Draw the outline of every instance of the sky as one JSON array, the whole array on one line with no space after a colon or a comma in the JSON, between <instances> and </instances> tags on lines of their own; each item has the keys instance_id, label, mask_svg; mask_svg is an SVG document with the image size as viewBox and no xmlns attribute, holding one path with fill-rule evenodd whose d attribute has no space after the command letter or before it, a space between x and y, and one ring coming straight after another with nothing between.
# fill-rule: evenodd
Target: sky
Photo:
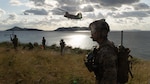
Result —
<instances>
[{"instance_id":1,"label":"sky","mask_svg":"<svg viewBox=\"0 0 150 84\"><path fill-rule=\"evenodd\" d=\"M0 30L6 30L16 26L23 28L35 28L45 30L54 30L60 27L75 27L73 26L82 27L88 27L90 23L96 20L102 19L104 18L108 23L110 27L110 30L140 30L149 31L150 29L150 0L0 0ZM70 14L74 14L75 15L78 13L82 13L82 19L80 20L69 19L64 17L65 12L67 10ZM66 10L65 11L61 11L64 10Z\"/></svg>"}]
</instances>

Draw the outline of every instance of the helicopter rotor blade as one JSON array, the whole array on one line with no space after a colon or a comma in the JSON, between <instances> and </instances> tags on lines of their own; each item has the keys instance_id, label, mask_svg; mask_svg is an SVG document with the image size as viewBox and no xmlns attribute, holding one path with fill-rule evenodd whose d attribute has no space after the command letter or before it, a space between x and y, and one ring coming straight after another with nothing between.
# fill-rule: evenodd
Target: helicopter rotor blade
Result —
<instances>
[{"instance_id":1,"label":"helicopter rotor blade","mask_svg":"<svg viewBox=\"0 0 150 84\"><path fill-rule=\"evenodd\" d=\"M58 9L62 11L67 12L66 10L59 8Z\"/></svg>"}]
</instances>

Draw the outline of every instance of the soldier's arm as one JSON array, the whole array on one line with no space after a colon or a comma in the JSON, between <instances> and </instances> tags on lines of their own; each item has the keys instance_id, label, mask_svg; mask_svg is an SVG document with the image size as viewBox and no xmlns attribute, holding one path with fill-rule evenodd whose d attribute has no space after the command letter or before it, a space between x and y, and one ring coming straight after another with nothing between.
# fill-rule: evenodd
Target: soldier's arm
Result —
<instances>
[{"instance_id":1,"label":"soldier's arm","mask_svg":"<svg viewBox=\"0 0 150 84\"><path fill-rule=\"evenodd\" d=\"M103 72L104 70L103 74L102 81L101 79L102 84L104 83L105 84L116 84L117 80L117 68L116 63L117 57L113 49L109 47L104 47L102 50L102 55L101 53L102 57L102 60L101 58L103 68Z\"/></svg>"}]
</instances>

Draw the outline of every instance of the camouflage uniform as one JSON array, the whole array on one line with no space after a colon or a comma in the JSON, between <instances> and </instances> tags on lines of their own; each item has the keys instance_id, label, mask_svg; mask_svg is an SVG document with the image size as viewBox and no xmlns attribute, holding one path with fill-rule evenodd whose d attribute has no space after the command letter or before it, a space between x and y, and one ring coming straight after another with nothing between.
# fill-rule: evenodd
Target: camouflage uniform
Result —
<instances>
[{"instance_id":1,"label":"camouflage uniform","mask_svg":"<svg viewBox=\"0 0 150 84\"><path fill-rule=\"evenodd\" d=\"M98 49L95 60L95 64L97 65L97 68L94 72L96 76L96 84L117 84L117 68L116 64L117 56L114 48L112 47L114 47L113 43L107 40L103 41L100 45L99 43L100 47Z\"/></svg>"},{"instance_id":2,"label":"camouflage uniform","mask_svg":"<svg viewBox=\"0 0 150 84\"><path fill-rule=\"evenodd\" d=\"M65 47L65 43L63 39L61 39L60 42L61 54L62 56L63 54L63 52Z\"/></svg>"},{"instance_id":3,"label":"camouflage uniform","mask_svg":"<svg viewBox=\"0 0 150 84\"><path fill-rule=\"evenodd\" d=\"M18 39L16 35L15 35L13 39L11 37L12 44L13 42L14 49L17 49L18 43Z\"/></svg>"},{"instance_id":4,"label":"camouflage uniform","mask_svg":"<svg viewBox=\"0 0 150 84\"><path fill-rule=\"evenodd\" d=\"M45 50L45 45L46 41L45 37L43 37L42 42L43 47Z\"/></svg>"},{"instance_id":5,"label":"camouflage uniform","mask_svg":"<svg viewBox=\"0 0 150 84\"><path fill-rule=\"evenodd\" d=\"M102 20L97 20L91 23L90 23L89 27L91 31L91 38L98 43L100 47L98 49L96 53L94 61L95 65L94 72L96 76L96 84L117 84L117 63L116 65L117 59L117 53L116 55L114 44L107 39L108 33L110 31L109 26L107 22L105 22L105 19L100 19Z\"/></svg>"}]
</instances>

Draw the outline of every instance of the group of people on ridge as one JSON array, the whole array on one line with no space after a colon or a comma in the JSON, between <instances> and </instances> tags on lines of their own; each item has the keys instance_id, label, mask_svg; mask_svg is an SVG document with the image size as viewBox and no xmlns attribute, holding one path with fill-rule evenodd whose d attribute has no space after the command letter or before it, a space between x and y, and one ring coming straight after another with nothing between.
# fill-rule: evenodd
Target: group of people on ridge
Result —
<instances>
[{"instance_id":1,"label":"group of people on ridge","mask_svg":"<svg viewBox=\"0 0 150 84\"><path fill-rule=\"evenodd\" d=\"M13 39L12 37L10 38L13 44L14 49L17 50L18 44L18 39L17 35L14 35ZM63 55L64 49L66 44L65 43L63 39L61 39L60 42L60 51L61 55ZM44 49L46 49L46 40L44 36L42 39L42 49L46 50ZM34 47L32 43L30 42L29 41L28 48L30 50L34 48Z\"/></svg>"},{"instance_id":2,"label":"group of people on ridge","mask_svg":"<svg viewBox=\"0 0 150 84\"><path fill-rule=\"evenodd\" d=\"M12 35L15 37L12 38L11 36L10 38L12 42L14 49L17 50L18 44L18 39L17 35ZM42 49L45 49L46 47L46 40L44 36L42 39ZM33 44L30 42L28 44L28 49L30 50L34 48ZM26 47L25 45L24 48Z\"/></svg>"}]
</instances>

